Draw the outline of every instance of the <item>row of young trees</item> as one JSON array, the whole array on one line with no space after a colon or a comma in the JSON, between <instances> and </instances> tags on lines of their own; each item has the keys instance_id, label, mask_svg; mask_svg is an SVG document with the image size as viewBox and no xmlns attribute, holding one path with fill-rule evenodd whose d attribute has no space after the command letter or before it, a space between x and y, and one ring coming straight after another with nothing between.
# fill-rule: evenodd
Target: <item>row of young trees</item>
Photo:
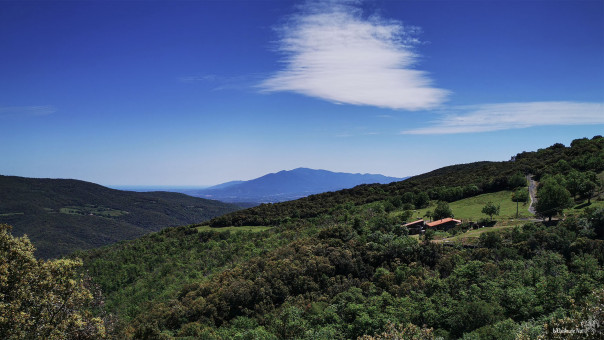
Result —
<instances>
[{"instance_id":1,"label":"row of young trees","mask_svg":"<svg viewBox=\"0 0 604 340\"><path fill-rule=\"evenodd\" d=\"M564 209L572 207L578 194L578 199L587 199L587 204L591 204L591 199L602 185L596 173L590 171L586 172L579 172L573 169L565 175L560 173L553 175L547 175L542 178L539 184L538 197L536 208L537 214L545 218L551 218L562 213Z\"/></svg>"}]
</instances>

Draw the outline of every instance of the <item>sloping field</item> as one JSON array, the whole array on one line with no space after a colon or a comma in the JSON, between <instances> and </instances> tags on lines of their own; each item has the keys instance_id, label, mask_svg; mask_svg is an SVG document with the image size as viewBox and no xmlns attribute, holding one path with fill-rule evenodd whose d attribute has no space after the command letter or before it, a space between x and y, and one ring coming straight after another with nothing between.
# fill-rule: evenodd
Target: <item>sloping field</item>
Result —
<instances>
[{"instance_id":1,"label":"sloping field","mask_svg":"<svg viewBox=\"0 0 604 340\"><path fill-rule=\"evenodd\" d=\"M494 216L494 220L498 220L516 218L516 202L511 201L512 191L501 191L499 192L484 194L469 198L449 203L449 205L456 219L460 219L464 221L477 221L482 218L487 218L489 217L481 212L486 203L490 201L496 205L500 205L500 212L499 216ZM518 202L518 218L532 218L535 216L528 212L528 203ZM422 218L427 211L433 211L437 202L432 201L429 208L420 209L415 211L413 216ZM392 214L397 215L402 213L400 210Z\"/></svg>"}]
</instances>

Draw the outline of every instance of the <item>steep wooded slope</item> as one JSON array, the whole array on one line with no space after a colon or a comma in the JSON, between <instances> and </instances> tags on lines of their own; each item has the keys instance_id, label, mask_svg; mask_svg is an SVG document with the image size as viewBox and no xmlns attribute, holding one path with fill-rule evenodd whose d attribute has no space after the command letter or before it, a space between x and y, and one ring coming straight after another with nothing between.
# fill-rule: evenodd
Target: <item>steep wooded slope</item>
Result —
<instances>
[{"instance_id":1,"label":"steep wooded slope","mask_svg":"<svg viewBox=\"0 0 604 340\"><path fill-rule=\"evenodd\" d=\"M37 248L37 256L46 258L64 255L76 249L87 249L141 236L146 233L167 227L201 222L228 212L236 211L238 207L220 202L197 198L178 193L158 192L139 193L111 189L95 184L83 181L62 179L40 179L9 176L0 176L0 223L13 225L13 235L27 234Z\"/></svg>"},{"instance_id":2,"label":"steep wooded slope","mask_svg":"<svg viewBox=\"0 0 604 340\"><path fill-rule=\"evenodd\" d=\"M570 169L599 171L604 167L602 155L604 138L576 140L570 148L558 145L517 158L516 162L479 163L449 167L415 178L415 185L407 186L408 181L383 186L367 186L280 204L267 205L244 211L239 221L275 221L271 230L256 233L208 231L208 226L187 226L167 229L130 242L81 253L87 271L106 293L108 310L119 314L124 323L119 337L131 338L218 339L243 338L344 339L406 328L409 336L423 331L444 338L512 339L516 337L551 336L552 327L580 326L586 312L604 301L598 292L604 285L604 209L590 209L555 226L529 223L497 233L484 233L473 247L419 241L405 235L400 220L387 213L385 207L393 198L404 197L409 192L454 198L458 195L470 195L508 185L521 167L537 175L559 175ZM265 218L266 210L275 214Z\"/></svg>"},{"instance_id":3,"label":"steep wooded slope","mask_svg":"<svg viewBox=\"0 0 604 340\"><path fill-rule=\"evenodd\" d=\"M362 185L349 189L309 196L298 200L273 204L264 204L253 208L242 210L210 220L209 225L217 227L236 225L268 225L277 224L291 218L306 218L319 216L328 212L339 205L346 204L358 205L389 199L395 200L408 192L416 194L424 193L434 200L452 201L482 193L493 192L512 188L510 181L514 174L533 174L538 180L543 174L560 172L568 168L574 168L580 171L604 171L604 138L597 136L590 140L586 138L574 140L570 146L566 147L562 144L555 144L547 148L532 152L523 152L513 156L510 161L500 162L479 162L448 166L398 182L387 184Z\"/></svg>"}]
</instances>

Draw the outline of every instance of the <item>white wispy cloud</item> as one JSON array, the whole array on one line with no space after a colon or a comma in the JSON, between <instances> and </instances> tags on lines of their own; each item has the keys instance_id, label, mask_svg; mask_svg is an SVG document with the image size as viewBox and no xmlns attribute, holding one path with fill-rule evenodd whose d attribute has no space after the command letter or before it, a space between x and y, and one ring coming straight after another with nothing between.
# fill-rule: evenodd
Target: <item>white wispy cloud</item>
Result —
<instances>
[{"instance_id":1,"label":"white wispy cloud","mask_svg":"<svg viewBox=\"0 0 604 340\"><path fill-rule=\"evenodd\" d=\"M17 117L22 117L43 116L55 113L57 111L55 107L48 105L42 106L16 106L0 107L0 118Z\"/></svg>"},{"instance_id":2,"label":"white wispy cloud","mask_svg":"<svg viewBox=\"0 0 604 340\"><path fill-rule=\"evenodd\" d=\"M289 91L323 99L331 102L358 105L366 105L394 109L417 110L436 107L446 100L449 92L432 86L431 81L426 72L411 68L419 57L413 49L418 42L416 37L417 27L404 26L400 21L390 20L377 16L364 17L357 1L312 1L302 6L299 12L280 28L281 38L278 43L278 48L286 57L282 60L285 68L264 81L258 86L265 92Z\"/></svg>"},{"instance_id":3,"label":"white wispy cloud","mask_svg":"<svg viewBox=\"0 0 604 340\"><path fill-rule=\"evenodd\" d=\"M535 126L604 124L604 103L590 103L562 101L558 102L535 102L488 104L452 108L449 113L444 113L441 119L432 122L432 126L402 131L401 134L450 134L483 132L531 127Z\"/></svg>"},{"instance_id":4,"label":"white wispy cloud","mask_svg":"<svg viewBox=\"0 0 604 340\"><path fill-rule=\"evenodd\" d=\"M212 74L203 74L199 75L190 75L178 77L178 81L189 84L200 83L204 83L212 86L214 91L220 90L247 89L255 85L260 77L257 75L227 76Z\"/></svg>"},{"instance_id":5,"label":"white wispy cloud","mask_svg":"<svg viewBox=\"0 0 604 340\"><path fill-rule=\"evenodd\" d=\"M179 81L184 83L205 82L213 82L219 80L220 78L219 76L212 74L206 74L202 75L194 75L182 76L178 78Z\"/></svg>"}]
</instances>

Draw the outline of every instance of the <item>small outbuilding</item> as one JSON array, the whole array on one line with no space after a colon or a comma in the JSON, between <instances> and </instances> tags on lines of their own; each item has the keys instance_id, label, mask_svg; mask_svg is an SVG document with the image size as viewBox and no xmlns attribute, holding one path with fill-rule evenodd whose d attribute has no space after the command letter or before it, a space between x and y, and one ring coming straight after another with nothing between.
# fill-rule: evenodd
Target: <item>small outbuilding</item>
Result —
<instances>
[{"instance_id":1,"label":"small outbuilding","mask_svg":"<svg viewBox=\"0 0 604 340\"><path fill-rule=\"evenodd\" d=\"M461 220L459 220L451 218L446 218L439 220L425 224L426 229L431 229L433 228L439 230L448 230L462 223Z\"/></svg>"},{"instance_id":2,"label":"small outbuilding","mask_svg":"<svg viewBox=\"0 0 604 340\"><path fill-rule=\"evenodd\" d=\"M408 228L410 236L411 235L416 234L420 234L423 230L426 224L426 223L423 219L419 219L419 220L405 224L402 226Z\"/></svg>"}]
</instances>

